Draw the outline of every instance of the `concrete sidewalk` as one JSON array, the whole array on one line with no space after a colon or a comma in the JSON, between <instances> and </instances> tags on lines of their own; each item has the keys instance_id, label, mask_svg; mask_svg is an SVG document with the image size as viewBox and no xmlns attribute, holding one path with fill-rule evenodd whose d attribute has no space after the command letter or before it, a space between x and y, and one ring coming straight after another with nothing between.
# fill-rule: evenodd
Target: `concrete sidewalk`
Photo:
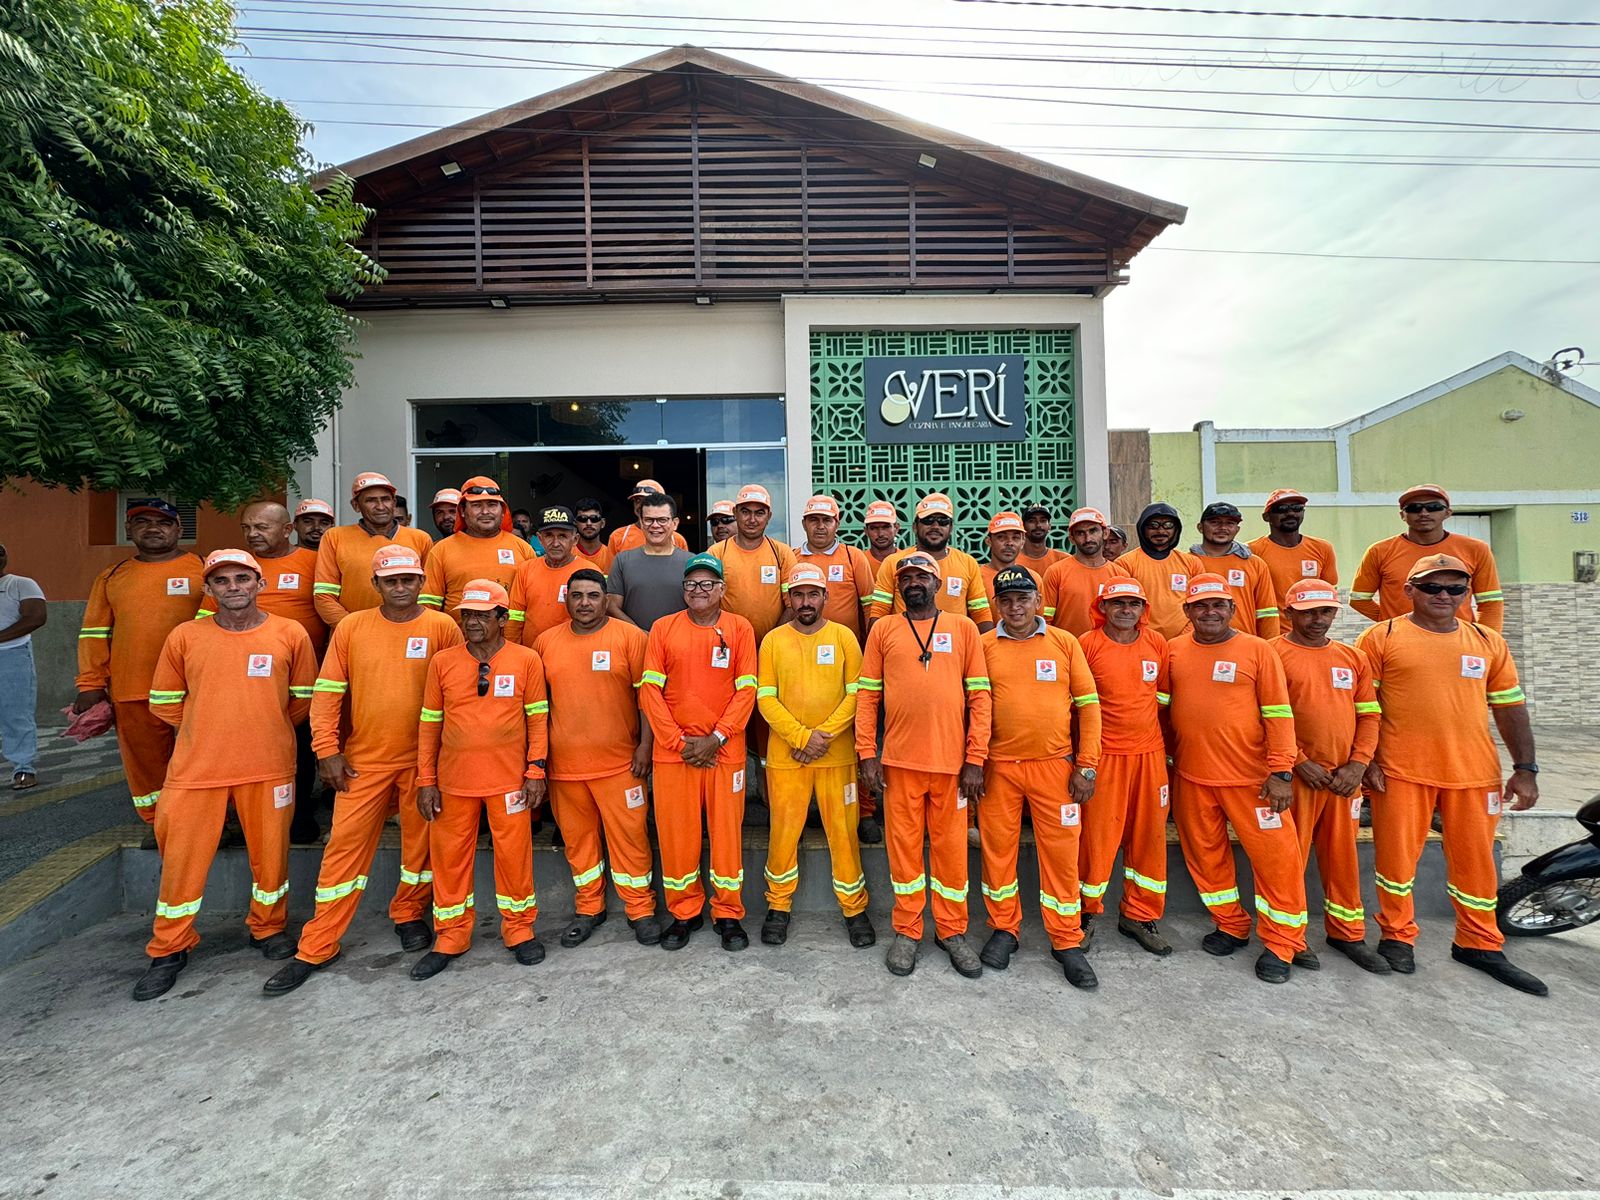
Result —
<instances>
[{"instance_id":1,"label":"concrete sidewalk","mask_svg":"<svg viewBox=\"0 0 1600 1200\"><path fill-rule=\"evenodd\" d=\"M1426 927L1416 977L1370 977L1328 952L1323 970L1270 988L1251 975L1254 948L1224 961L1199 951L1203 919L1169 920L1177 953L1157 961L1112 932L1090 953L1103 981L1097 994L1071 991L1031 922L1012 970L963 981L928 940L916 975L901 981L883 970L883 947L851 951L835 916L798 919L789 946L725 954L705 932L677 955L635 945L623 921L612 919L586 946L519 968L484 921L472 952L436 980L414 983L377 899L370 895L338 961L287 998L265 999L258 989L275 967L245 947L242 922L201 915L204 942L172 993L148 1005L128 1000L148 923L120 916L0 974L0 1089L12 1098L0 1158L0 1195L464 1197L925 1197L1371 1194L1404 1191L1429 1195L1596 1194L1600 1157L1581 1117L1600 1109L1600 1051L1592 1017L1600 1000L1600 932L1536 940L1511 949L1553 987L1549 1000L1525 998L1449 961L1445 926ZM547 944L560 924L540 918Z\"/></svg>"}]
</instances>

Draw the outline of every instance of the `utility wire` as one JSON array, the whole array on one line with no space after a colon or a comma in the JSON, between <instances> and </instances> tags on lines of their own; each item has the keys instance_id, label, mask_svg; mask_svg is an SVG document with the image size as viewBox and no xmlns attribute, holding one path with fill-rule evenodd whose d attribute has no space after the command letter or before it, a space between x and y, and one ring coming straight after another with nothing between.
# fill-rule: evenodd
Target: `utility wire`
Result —
<instances>
[{"instance_id":1,"label":"utility wire","mask_svg":"<svg viewBox=\"0 0 1600 1200\"><path fill-rule=\"evenodd\" d=\"M1391 22L1434 23L1481 26L1600 27L1600 21L1576 21L1543 19L1487 18L1283 11L1216 9L1092 2L1088 0L955 0L959 3L972 4L977 3L1013 6L1194 15L1384 21Z\"/></svg>"}]
</instances>

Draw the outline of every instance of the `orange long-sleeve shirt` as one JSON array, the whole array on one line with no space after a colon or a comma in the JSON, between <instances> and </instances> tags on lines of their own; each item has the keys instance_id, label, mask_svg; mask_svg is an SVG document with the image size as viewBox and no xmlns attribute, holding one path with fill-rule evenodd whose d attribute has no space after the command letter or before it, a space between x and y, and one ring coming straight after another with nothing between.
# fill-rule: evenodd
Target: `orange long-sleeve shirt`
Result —
<instances>
[{"instance_id":1,"label":"orange long-sleeve shirt","mask_svg":"<svg viewBox=\"0 0 1600 1200\"><path fill-rule=\"evenodd\" d=\"M1319 578L1333 586L1338 582L1337 557L1331 542L1302 534L1300 543L1293 547L1282 547L1265 535L1247 543L1253 555L1262 560L1271 574L1280 610L1284 608L1288 589L1302 579Z\"/></svg>"},{"instance_id":2,"label":"orange long-sleeve shirt","mask_svg":"<svg viewBox=\"0 0 1600 1200\"><path fill-rule=\"evenodd\" d=\"M77 687L79 691L105 690L114 702L146 700L166 636L175 628L194 619L203 606L202 560L187 552L172 560L149 563L130 558L99 573L92 586L79 635Z\"/></svg>"},{"instance_id":3,"label":"orange long-sleeve shirt","mask_svg":"<svg viewBox=\"0 0 1600 1200\"><path fill-rule=\"evenodd\" d=\"M549 706L542 660L531 648L505 642L488 661L487 689L484 695L477 694L482 665L465 643L436 653L428 666L417 736L417 786L433 786L463 797L498 797L521 789L525 780L544 779L548 749L547 720Z\"/></svg>"},{"instance_id":4,"label":"orange long-sleeve shirt","mask_svg":"<svg viewBox=\"0 0 1600 1200\"><path fill-rule=\"evenodd\" d=\"M1092 630L1078 640L1095 679L1101 714L1102 755L1139 755L1164 749L1158 710L1170 697L1167 639L1145 627L1134 642L1125 645L1114 641L1101 629Z\"/></svg>"},{"instance_id":5,"label":"orange long-sleeve shirt","mask_svg":"<svg viewBox=\"0 0 1600 1200\"><path fill-rule=\"evenodd\" d=\"M1297 758L1292 708L1281 661L1266 641L1240 632L1220 644L1197 644L1191 632L1169 642L1170 700L1171 723L1176 739L1175 763L1178 774L1195 783L1213 786L1242 786L1262 783L1268 772L1291 771Z\"/></svg>"},{"instance_id":6,"label":"orange long-sleeve shirt","mask_svg":"<svg viewBox=\"0 0 1600 1200\"><path fill-rule=\"evenodd\" d=\"M1308 759L1332 771L1351 761L1370 764L1377 746L1381 709L1375 688L1371 665L1364 652L1335 640L1320 648L1303 647L1282 637L1270 642L1283 664L1293 710L1297 747L1297 763Z\"/></svg>"},{"instance_id":7,"label":"orange long-sleeve shirt","mask_svg":"<svg viewBox=\"0 0 1600 1200\"><path fill-rule=\"evenodd\" d=\"M610 552L612 561L624 551L645 546L646 540L642 527L635 522L612 531L605 546ZM688 550L688 544L682 534L673 533L673 543L680 549Z\"/></svg>"},{"instance_id":8,"label":"orange long-sleeve shirt","mask_svg":"<svg viewBox=\"0 0 1600 1200\"><path fill-rule=\"evenodd\" d=\"M532 558L519 565L509 590L510 614L505 634L508 639L531 647L542 632L571 621L565 605L568 580L576 571L592 568L589 560L576 557L559 567L549 566L547 558Z\"/></svg>"},{"instance_id":9,"label":"orange long-sleeve shirt","mask_svg":"<svg viewBox=\"0 0 1600 1200\"><path fill-rule=\"evenodd\" d=\"M370 534L360 523L333 527L324 534L317 552L314 587L315 610L330 630L350 613L380 606L381 598L372 583L372 562L374 554L386 545L397 544L411 548L425 563L434 544L427 534L413 527L397 525L392 534Z\"/></svg>"},{"instance_id":10,"label":"orange long-sleeve shirt","mask_svg":"<svg viewBox=\"0 0 1600 1200\"><path fill-rule=\"evenodd\" d=\"M1117 565L1142 584L1150 606L1150 628L1170 640L1184 632L1189 624L1183 610L1190 578L1206 569L1190 554L1176 549L1162 560L1151 559L1142 548L1135 547L1115 560Z\"/></svg>"},{"instance_id":11,"label":"orange long-sleeve shirt","mask_svg":"<svg viewBox=\"0 0 1600 1200\"><path fill-rule=\"evenodd\" d=\"M847 766L856 762L853 736L862 649L854 634L842 624L825 620L810 634L791 623L777 628L760 643L757 705L770 727L773 737L794 751L805 748L815 730L832 737L828 750L810 764L817 767ZM768 762L769 769L796 769L802 765L779 745L769 747Z\"/></svg>"},{"instance_id":12,"label":"orange long-sleeve shirt","mask_svg":"<svg viewBox=\"0 0 1600 1200\"><path fill-rule=\"evenodd\" d=\"M549 773L553 780L581 780L606 778L629 770L641 735L640 696L648 636L633 624L609 618L597 630L583 635L574 631L569 621L538 634L534 647L543 660L550 698Z\"/></svg>"},{"instance_id":13,"label":"orange long-sleeve shirt","mask_svg":"<svg viewBox=\"0 0 1600 1200\"><path fill-rule=\"evenodd\" d=\"M1102 718L1095 678L1076 637L1049 626L1041 618L1035 633L1024 639L1011 638L1000 625L980 636L993 695L992 730L988 751L989 761L1026 761L1073 756L1076 767L1095 768L1102 754ZM1077 717L1077 738L1074 744L1072 729L1074 711Z\"/></svg>"},{"instance_id":14,"label":"orange long-sleeve shirt","mask_svg":"<svg viewBox=\"0 0 1600 1200\"><path fill-rule=\"evenodd\" d=\"M1437 633L1422 629L1405 616L1379 623L1362 632L1355 645L1370 659L1382 708L1377 760L1385 772L1403 780L1447 788L1482 788L1498 791L1501 785L1499 761L1486 721L1486 709L1525 704L1514 661L1504 640L1497 631L1463 621L1450 633Z\"/></svg>"},{"instance_id":15,"label":"orange long-sleeve shirt","mask_svg":"<svg viewBox=\"0 0 1600 1200\"><path fill-rule=\"evenodd\" d=\"M751 623L757 644L782 621L786 611L787 578L796 561L794 553L787 545L767 536L754 550L743 549L734 537L714 544L709 551L723 562L725 587L723 610L742 616Z\"/></svg>"},{"instance_id":16,"label":"orange long-sleeve shirt","mask_svg":"<svg viewBox=\"0 0 1600 1200\"><path fill-rule=\"evenodd\" d=\"M1234 555L1212 556L1193 555L1201 573L1214 573L1225 578L1235 607L1232 626L1239 631L1270 641L1279 636L1281 624L1276 587L1270 569L1260 558L1241 559Z\"/></svg>"},{"instance_id":17,"label":"orange long-sleeve shirt","mask_svg":"<svg viewBox=\"0 0 1600 1200\"><path fill-rule=\"evenodd\" d=\"M293 779L296 758L294 726L305 719L310 707L318 666L306 631L294 621L268 614L261 625L246 631L226 631L211 618L180 624L166 637L152 680L149 703L152 714L177 728L176 746L166 774L166 786L212 788L264 781ZM284 803L293 802L291 788Z\"/></svg>"},{"instance_id":18,"label":"orange long-sleeve shirt","mask_svg":"<svg viewBox=\"0 0 1600 1200\"><path fill-rule=\"evenodd\" d=\"M328 644L328 627L316 611L314 589L316 564L318 552L308 547L301 547L280 558L258 558L263 574L263 586L257 597L258 606L261 610L296 621L305 629L319 658Z\"/></svg>"},{"instance_id":19,"label":"orange long-sleeve shirt","mask_svg":"<svg viewBox=\"0 0 1600 1200\"><path fill-rule=\"evenodd\" d=\"M1372 544L1364 554L1350 591L1350 606L1373 621L1385 621L1408 614L1412 608L1403 591L1410 569L1421 558L1437 554L1452 555L1465 563L1471 573L1471 596L1478 623L1498 632L1503 629L1504 597L1494 556L1487 543L1469 536L1447 532L1442 541L1423 546L1400 535Z\"/></svg>"},{"instance_id":20,"label":"orange long-sleeve shirt","mask_svg":"<svg viewBox=\"0 0 1600 1200\"><path fill-rule=\"evenodd\" d=\"M504 587L510 592L522 564L537 557L529 544L513 533L501 531L486 539L459 532L437 543L427 558L425 579L419 602L439 609L454 618L467 583L475 579L490 579Z\"/></svg>"},{"instance_id":21,"label":"orange long-sleeve shirt","mask_svg":"<svg viewBox=\"0 0 1600 1200\"><path fill-rule=\"evenodd\" d=\"M863 654L855 731L858 757L879 757L884 765L944 774L958 774L964 762L980 766L987 760L992 731L993 696L979 630L968 617L941 612L935 617L913 622L902 614L874 623ZM879 706L884 711L885 729L881 756L876 742ZM925 644L929 657L926 665L920 660Z\"/></svg>"},{"instance_id":22,"label":"orange long-sleeve shirt","mask_svg":"<svg viewBox=\"0 0 1600 1200\"><path fill-rule=\"evenodd\" d=\"M828 597L823 610L824 618L842 625L853 633L859 645L864 638L866 615L871 603L876 583L877 567L864 551L837 541L831 551L824 553L813 552L806 543L794 549L797 560L814 566L823 571L827 582Z\"/></svg>"},{"instance_id":23,"label":"orange long-sleeve shirt","mask_svg":"<svg viewBox=\"0 0 1600 1200\"><path fill-rule=\"evenodd\" d=\"M1129 578L1129 572L1114 559L1092 569L1073 557L1064 557L1045 572L1042 590L1043 614L1049 623L1080 638L1095 628L1093 613L1094 603L1105 584L1116 578Z\"/></svg>"},{"instance_id":24,"label":"orange long-sleeve shirt","mask_svg":"<svg viewBox=\"0 0 1600 1200\"><path fill-rule=\"evenodd\" d=\"M940 611L959 616L966 616L975 621L992 621L994 616L991 610L980 566L973 557L960 550L951 547L939 563L942 574L935 596L935 605ZM896 552L885 559L878 570L868 618L874 621L890 613L902 613L906 607L898 590L895 571L901 560L916 548L911 547Z\"/></svg>"},{"instance_id":25,"label":"orange long-sleeve shirt","mask_svg":"<svg viewBox=\"0 0 1600 1200\"><path fill-rule=\"evenodd\" d=\"M417 758L417 713L421 707L429 663L437 652L463 643L462 633L452 620L432 610L419 608L413 620L399 623L385 618L379 608L353 613L334 629L317 678L311 710L312 748L320 758L343 753L353 769L396 770L415 765Z\"/></svg>"},{"instance_id":26,"label":"orange long-sleeve shirt","mask_svg":"<svg viewBox=\"0 0 1600 1200\"><path fill-rule=\"evenodd\" d=\"M717 730L727 739L716 756L719 764L743 764L746 755L745 729L755 704L758 666L757 644L749 621L725 610L714 626L697 626L685 610L658 619L649 631L640 699L654 735L653 761L678 763L687 736L706 736Z\"/></svg>"}]
</instances>

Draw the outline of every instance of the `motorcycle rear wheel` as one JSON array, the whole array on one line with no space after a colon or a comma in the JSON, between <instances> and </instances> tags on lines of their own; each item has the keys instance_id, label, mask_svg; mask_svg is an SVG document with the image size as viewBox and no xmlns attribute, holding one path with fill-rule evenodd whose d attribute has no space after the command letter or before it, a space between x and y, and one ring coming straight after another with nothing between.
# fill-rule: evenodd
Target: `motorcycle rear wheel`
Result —
<instances>
[{"instance_id":1,"label":"motorcycle rear wheel","mask_svg":"<svg viewBox=\"0 0 1600 1200\"><path fill-rule=\"evenodd\" d=\"M1594 877L1553 881L1519 876L1502 885L1498 893L1496 920L1501 932L1509 936L1525 937L1564 932L1580 928L1600 919L1600 878Z\"/></svg>"}]
</instances>

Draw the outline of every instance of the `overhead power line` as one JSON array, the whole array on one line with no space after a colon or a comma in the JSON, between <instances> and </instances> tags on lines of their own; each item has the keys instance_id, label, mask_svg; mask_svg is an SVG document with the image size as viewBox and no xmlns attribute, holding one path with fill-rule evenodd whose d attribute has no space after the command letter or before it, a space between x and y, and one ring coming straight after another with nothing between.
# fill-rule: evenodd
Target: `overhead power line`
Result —
<instances>
[{"instance_id":1,"label":"overhead power line","mask_svg":"<svg viewBox=\"0 0 1600 1200\"><path fill-rule=\"evenodd\" d=\"M1150 246L1143 252L1206 254L1241 256L1261 256L1366 261L1473 264L1559 266L1600 266L1600 260L1514 258L1454 256L1383 255L1281 250L1204 248L1196 247Z\"/></svg>"},{"instance_id":2,"label":"overhead power line","mask_svg":"<svg viewBox=\"0 0 1600 1200\"><path fill-rule=\"evenodd\" d=\"M1088 0L956 0L960 3L979 3L1011 6L1195 15L1342 20L1360 20L1481 26L1600 27L1600 21L1581 21L1523 18L1490 18L1256 10L1219 9L1092 2Z\"/></svg>"}]
</instances>

